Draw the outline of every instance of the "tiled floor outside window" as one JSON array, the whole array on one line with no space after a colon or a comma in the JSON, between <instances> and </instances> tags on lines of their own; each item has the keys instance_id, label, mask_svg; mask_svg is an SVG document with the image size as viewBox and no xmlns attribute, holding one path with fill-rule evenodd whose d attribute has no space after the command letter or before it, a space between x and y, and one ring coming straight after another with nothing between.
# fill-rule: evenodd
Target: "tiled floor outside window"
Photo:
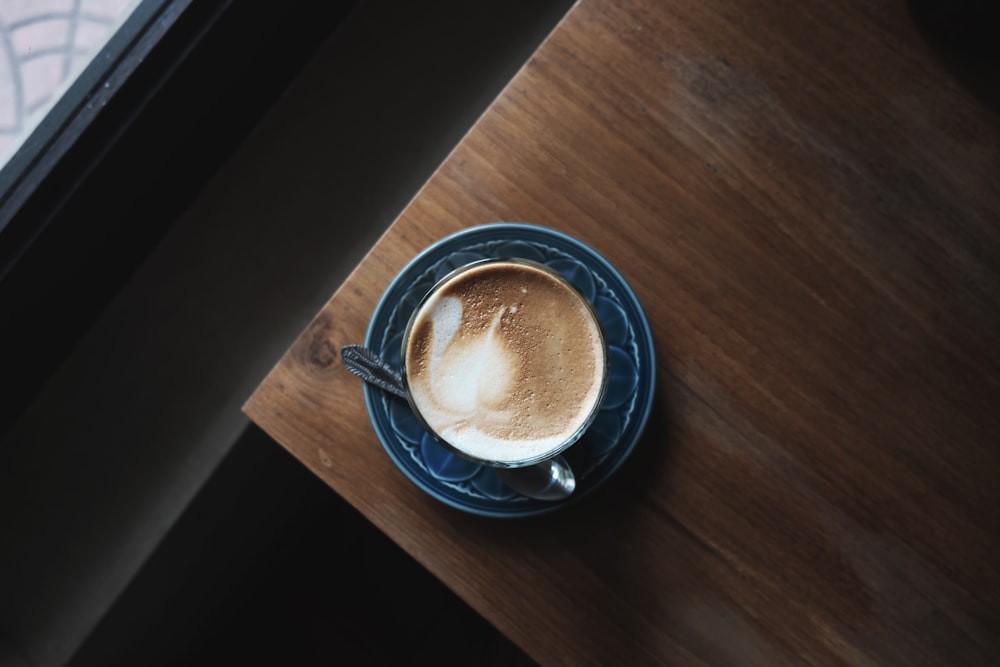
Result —
<instances>
[{"instance_id":1,"label":"tiled floor outside window","mask_svg":"<svg viewBox=\"0 0 1000 667\"><path fill-rule=\"evenodd\" d=\"M115 30L141 0L0 0L0 167L8 160L58 97L107 42Z\"/></svg>"}]
</instances>

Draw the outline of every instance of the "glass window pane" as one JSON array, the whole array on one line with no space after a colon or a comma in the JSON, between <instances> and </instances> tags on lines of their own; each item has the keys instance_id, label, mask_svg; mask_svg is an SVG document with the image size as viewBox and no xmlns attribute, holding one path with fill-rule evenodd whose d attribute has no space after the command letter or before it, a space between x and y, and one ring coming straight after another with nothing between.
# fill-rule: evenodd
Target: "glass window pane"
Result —
<instances>
[{"instance_id":1,"label":"glass window pane","mask_svg":"<svg viewBox=\"0 0 1000 667\"><path fill-rule=\"evenodd\" d=\"M60 96L107 42L141 0L0 0L0 168L4 165Z\"/></svg>"}]
</instances>

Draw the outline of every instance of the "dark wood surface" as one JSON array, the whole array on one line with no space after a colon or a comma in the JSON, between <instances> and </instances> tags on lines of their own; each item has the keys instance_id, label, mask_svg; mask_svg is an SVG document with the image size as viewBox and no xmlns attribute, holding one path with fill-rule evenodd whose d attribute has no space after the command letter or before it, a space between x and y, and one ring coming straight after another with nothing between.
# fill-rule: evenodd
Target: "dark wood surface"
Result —
<instances>
[{"instance_id":1,"label":"dark wood surface","mask_svg":"<svg viewBox=\"0 0 1000 667\"><path fill-rule=\"evenodd\" d=\"M974 68L942 56L922 29L912 5L893 0L826 2L595 0L578 3L249 398L246 413L391 538L542 664L991 665L1000 663L1000 206L1000 118ZM451 232L492 221L528 221L564 230L596 248L623 272L647 310L655 336L659 381L654 414L633 456L611 482L580 504L535 520L501 521L462 514L421 493L388 459L367 420L359 381L339 364L338 348L362 340L375 303L392 278L417 252Z\"/></svg>"}]
</instances>

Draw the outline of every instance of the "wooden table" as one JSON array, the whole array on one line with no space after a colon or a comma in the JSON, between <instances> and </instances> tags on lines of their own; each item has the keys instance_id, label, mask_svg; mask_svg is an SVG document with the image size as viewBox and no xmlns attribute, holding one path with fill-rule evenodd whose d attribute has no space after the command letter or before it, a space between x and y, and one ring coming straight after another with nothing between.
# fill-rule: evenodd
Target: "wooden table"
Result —
<instances>
[{"instance_id":1,"label":"wooden table","mask_svg":"<svg viewBox=\"0 0 1000 667\"><path fill-rule=\"evenodd\" d=\"M967 68L937 55L903 0L793 1L733 0L589 0L576 5L262 382L244 409L252 419L444 583L541 664L991 665L1000 664L1000 148L999 116ZM653 415L633 455L613 479L577 505L531 520L497 520L455 510L421 492L387 457L367 418L360 382L339 363L339 347L362 341L375 304L394 276L422 249L452 232L492 221L527 221L565 231L598 250L623 272L647 311L655 339L659 381Z\"/></svg>"}]
</instances>

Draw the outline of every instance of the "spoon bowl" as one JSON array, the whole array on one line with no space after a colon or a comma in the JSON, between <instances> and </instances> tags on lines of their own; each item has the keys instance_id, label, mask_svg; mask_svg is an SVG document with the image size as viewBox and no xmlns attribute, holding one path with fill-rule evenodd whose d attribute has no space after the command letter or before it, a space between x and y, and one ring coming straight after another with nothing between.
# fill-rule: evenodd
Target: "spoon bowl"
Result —
<instances>
[{"instance_id":1,"label":"spoon bowl","mask_svg":"<svg viewBox=\"0 0 1000 667\"><path fill-rule=\"evenodd\" d=\"M496 472L503 482L514 490L523 495L540 500L553 501L564 499L572 494L576 485L575 477L571 468L562 456L557 456L530 466L509 469L497 468Z\"/></svg>"}]
</instances>

